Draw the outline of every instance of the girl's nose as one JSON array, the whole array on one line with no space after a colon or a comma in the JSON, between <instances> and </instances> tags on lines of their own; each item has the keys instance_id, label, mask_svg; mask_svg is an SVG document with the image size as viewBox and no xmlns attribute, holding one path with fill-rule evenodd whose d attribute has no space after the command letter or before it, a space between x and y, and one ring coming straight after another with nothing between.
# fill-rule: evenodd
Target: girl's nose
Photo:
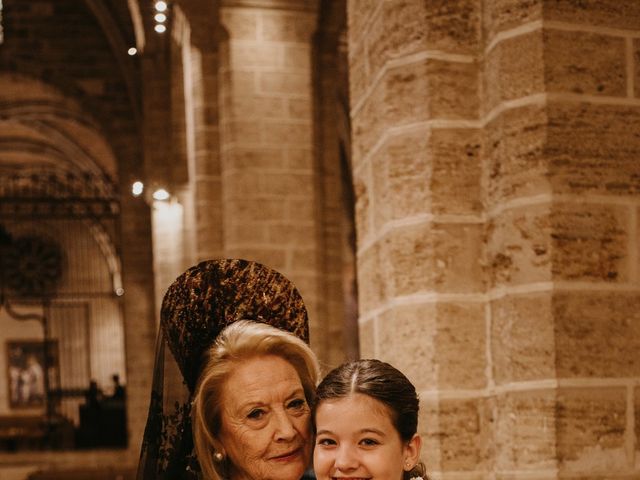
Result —
<instances>
[{"instance_id":1,"label":"girl's nose","mask_svg":"<svg viewBox=\"0 0 640 480\"><path fill-rule=\"evenodd\" d=\"M348 445L342 445L337 448L335 462L335 468L343 472L348 472L353 470L357 468L359 464L357 453L354 448Z\"/></svg>"}]
</instances>

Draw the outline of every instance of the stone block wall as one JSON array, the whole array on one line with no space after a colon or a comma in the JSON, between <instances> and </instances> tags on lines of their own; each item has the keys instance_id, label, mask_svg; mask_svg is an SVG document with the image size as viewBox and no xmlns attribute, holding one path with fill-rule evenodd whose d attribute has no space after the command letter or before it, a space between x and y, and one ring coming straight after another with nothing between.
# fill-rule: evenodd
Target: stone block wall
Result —
<instances>
[{"instance_id":1,"label":"stone block wall","mask_svg":"<svg viewBox=\"0 0 640 480\"><path fill-rule=\"evenodd\" d=\"M637 395L640 367L637 363L637 306L640 296L638 269L639 140L638 53L640 3L628 1L614 2L471 0L444 2L351 0L348 5L351 106L360 300L361 355L385 358L406 372L419 388L423 402L424 461L436 478L558 479L631 478L638 476Z\"/></svg>"},{"instance_id":2,"label":"stone block wall","mask_svg":"<svg viewBox=\"0 0 640 480\"><path fill-rule=\"evenodd\" d=\"M318 204L313 150L312 81L311 57L313 34L316 28L317 14L314 2L284 2L279 9L251 2L230 1L222 3L220 19L228 37L220 46L221 63L220 76L221 180L224 254L228 257L244 258L261 262L283 273L295 283L304 298L310 314L312 343L322 357L322 344L314 344L314 338L321 342L322 328L318 313L321 292L319 286L319 234L317 219Z\"/></svg>"}]
</instances>

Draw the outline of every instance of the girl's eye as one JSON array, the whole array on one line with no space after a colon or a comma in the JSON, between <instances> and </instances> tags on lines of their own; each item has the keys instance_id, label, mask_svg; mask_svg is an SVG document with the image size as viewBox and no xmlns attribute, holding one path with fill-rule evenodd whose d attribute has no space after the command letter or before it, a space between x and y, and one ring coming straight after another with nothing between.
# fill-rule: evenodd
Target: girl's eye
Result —
<instances>
[{"instance_id":1,"label":"girl's eye","mask_svg":"<svg viewBox=\"0 0 640 480\"><path fill-rule=\"evenodd\" d=\"M318 444L316 445L321 445L326 446L335 445L336 443L335 441L329 438L319 438L316 443Z\"/></svg>"},{"instance_id":2,"label":"girl's eye","mask_svg":"<svg viewBox=\"0 0 640 480\"><path fill-rule=\"evenodd\" d=\"M303 399L295 399L290 402L289 401L288 407L294 409L299 409L305 406L306 405L306 401Z\"/></svg>"},{"instance_id":3,"label":"girl's eye","mask_svg":"<svg viewBox=\"0 0 640 480\"><path fill-rule=\"evenodd\" d=\"M252 409L247 416L249 419L256 420L261 419L264 415L265 414L264 410L260 409Z\"/></svg>"},{"instance_id":4,"label":"girl's eye","mask_svg":"<svg viewBox=\"0 0 640 480\"><path fill-rule=\"evenodd\" d=\"M365 438L360 441L360 445L361 444L365 446L374 446L379 444L380 443L376 440L371 438Z\"/></svg>"}]
</instances>

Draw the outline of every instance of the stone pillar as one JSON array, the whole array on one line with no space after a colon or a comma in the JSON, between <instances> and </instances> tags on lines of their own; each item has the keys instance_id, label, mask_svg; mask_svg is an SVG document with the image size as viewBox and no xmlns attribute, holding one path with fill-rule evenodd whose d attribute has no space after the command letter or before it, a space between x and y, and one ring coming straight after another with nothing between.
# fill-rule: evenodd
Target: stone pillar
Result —
<instances>
[{"instance_id":1,"label":"stone pillar","mask_svg":"<svg viewBox=\"0 0 640 480\"><path fill-rule=\"evenodd\" d=\"M436 478L579 479L639 476L638 439L640 420L639 307L640 301L638 212L640 203L640 87L640 5L635 2L517 2L490 0L376 2L351 0L348 6L354 174L356 193L362 356L378 356L400 366L419 387L423 405L421 428L426 441L424 459Z\"/></svg>"},{"instance_id":2,"label":"stone pillar","mask_svg":"<svg viewBox=\"0 0 640 480\"><path fill-rule=\"evenodd\" d=\"M193 207L192 221L194 226L196 261L223 257L223 219L221 173L220 135L219 128L220 91L219 70L220 66L219 45L223 32L219 22L219 12L216 2L201 2L185 1L184 6L191 28L189 51L185 52L185 74L187 86L185 93L188 120L187 125L190 136L188 164L189 168Z\"/></svg>"},{"instance_id":3,"label":"stone pillar","mask_svg":"<svg viewBox=\"0 0 640 480\"><path fill-rule=\"evenodd\" d=\"M486 133L487 217L487 252L489 272L491 355L496 408L496 473L524 478L528 474L540 479L612 477L634 478L640 471L637 459L639 358L640 334L637 213L640 200L640 105L637 86L638 38L640 34L640 5L636 2L531 2L519 4L487 0L483 11L486 31L483 112Z\"/></svg>"},{"instance_id":4,"label":"stone pillar","mask_svg":"<svg viewBox=\"0 0 640 480\"><path fill-rule=\"evenodd\" d=\"M186 269L202 260L222 257L222 207L218 126L218 36L220 32L217 7L211 2L197 2L189 1L173 7L171 14L172 22L168 49L170 56L170 96L171 102L170 117L171 130L169 174L162 180L173 197L168 201L153 201L154 252L156 287L156 303L158 312L167 287Z\"/></svg>"},{"instance_id":5,"label":"stone pillar","mask_svg":"<svg viewBox=\"0 0 640 480\"><path fill-rule=\"evenodd\" d=\"M131 170L128 166L135 163L132 156L121 162L120 187L124 193L121 198L121 239L122 245L121 256L124 294L122 298L122 305L124 324L127 383L127 402L128 450L121 460L131 465L135 465L139 456L149 403L155 355L156 325L154 311L154 285L153 262L151 244L151 217L149 207L142 198L134 198L129 194Z\"/></svg>"},{"instance_id":6,"label":"stone pillar","mask_svg":"<svg viewBox=\"0 0 640 480\"><path fill-rule=\"evenodd\" d=\"M422 399L421 431L425 441L423 457L431 473L454 473L463 479L484 478L491 443L487 415L488 362L487 357L487 305L483 272L482 133L479 120L480 1L431 2L408 0L404 1L350 1L348 5L353 169L356 192L356 215L361 357L379 357L397 366L415 382Z\"/></svg>"},{"instance_id":7,"label":"stone pillar","mask_svg":"<svg viewBox=\"0 0 640 480\"><path fill-rule=\"evenodd\" d=\"M264 1L230 0L222 2L221 21L228 32L228 40L221 48L222 73L221 136L225 255L259 261L284 273L297 285L310 311L312 343L314 337L320 340L319 319L316 311L319 297L318 278L318 235L316 225L316 199L313 149L311 44L316 22L316 2L280 0Z\"/></svg>"}]
</instances>

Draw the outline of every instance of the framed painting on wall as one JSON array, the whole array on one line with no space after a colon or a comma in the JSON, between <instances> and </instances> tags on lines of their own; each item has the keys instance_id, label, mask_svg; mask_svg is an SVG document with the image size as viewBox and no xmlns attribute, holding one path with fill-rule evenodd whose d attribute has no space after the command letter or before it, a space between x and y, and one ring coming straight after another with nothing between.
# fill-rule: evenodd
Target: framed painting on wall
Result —
<instances>
[{"instance_id":1,"label":"framed painting on wall","mask_svg":"<svg viewBox=\"0 0 640 480\"><path fill-rule=\"evenodd\" d=\"M52 340L48 341L46 350L44 340L9 340L7 344L7 355L9 406L13 408L36 408L46 406L47 388L51 389L53 385L47 385L45 377L48 373L48 378L52 378L52 373L58 368L57 361L57 342Z\"/></svg>"}]
</instances>

